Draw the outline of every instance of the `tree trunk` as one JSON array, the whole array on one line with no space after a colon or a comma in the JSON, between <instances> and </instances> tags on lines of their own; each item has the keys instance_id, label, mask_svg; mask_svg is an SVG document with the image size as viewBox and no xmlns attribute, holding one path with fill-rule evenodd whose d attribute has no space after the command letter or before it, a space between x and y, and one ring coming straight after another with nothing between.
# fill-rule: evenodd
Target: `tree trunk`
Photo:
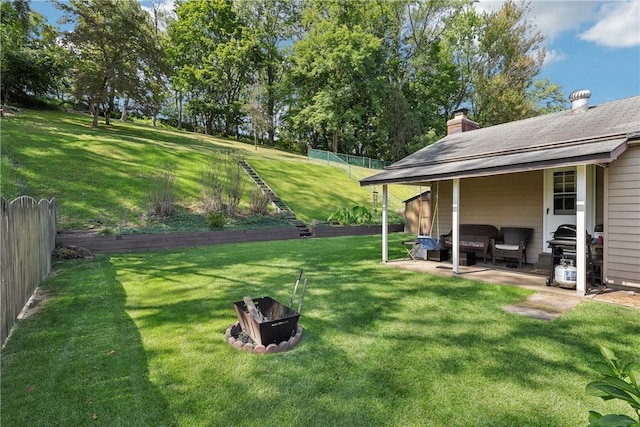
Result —
<instances>
[{"instance_id":1,"label":"tree trunk","mask_svg":"<svg viewBox=\"0 0 640 427\"><path fill-rule=\"evenodd\" d=\"M337 154L338 150L338 131L336 130L334 131L333 132L333 153L336 154Z\"/></svg>"},{"instance_id":2,"label":"tree trunk","mask_svg":"<svg viewBox=\"0 0 640 427\"><path fill-rule=\"evenodd\" d=\"M211 135L213 134L212 119L211 117L207 117L206 119L205 128L205 132L207 135Z\"/></svg>"},{"instance_id":3,"label":"tree trunk","mask_svg":"<svg viewBox=\"0 0 640 427\"><path fill-rule=\"evenodd\" d=\"M91 114L92 112L93 117L92 128L97 128L98 126L98 121L99 109L98 105L92 102L89 103Z\"/></svg>"},{"instance_id":4,"label":"tree trunk","mask_svg":"<svg viewBox=\"0 0 640 427\"><path fill-rule=\"evenodd\" d=\"M258 147L258 133L256 128L254 125L254 141L255 151L257 151Z\"/></svg>"},{"instance_id":5,"label":"tree trunk","mask_svg":"<svg viewBox=\"0 0 640 427\"><path fill-rule=\"evenodd\" d=\"M178 114L178 127L177 125L178 130L182 130L182 96L181 94L178 90L176 93L176 106Z\"/></svg>"},{"instance_id":6,"label":"tree trunk","mask_svg":"<svg viewBox=\"0 0 640 427\"><path fill-rule=\"evenodd\" d=\"M126 122L127 121L128 111L129 97L126 97L123 106L123 108L120 120L124 122Z\"/></svg>"},{"instance_id":7,"label":"tree trunk","mask_svg":"<svg viewBox=\"0 0 640 427\"><path fill-rule=\"evenodd\" d=\"M275 76L275 72L273 64L269 63L267 67L267 114L269 123L268 128L268 142L269 146L275 146L275 92L274 88Z\"/></svg>"}]
</instances>

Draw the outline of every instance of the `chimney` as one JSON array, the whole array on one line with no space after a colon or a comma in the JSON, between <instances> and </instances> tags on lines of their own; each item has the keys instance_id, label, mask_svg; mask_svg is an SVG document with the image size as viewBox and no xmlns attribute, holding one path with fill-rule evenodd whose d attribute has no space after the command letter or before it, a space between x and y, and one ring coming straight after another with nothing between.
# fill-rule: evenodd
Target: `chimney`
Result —
<instances>
[{"instance_id":1,"label":"chimney","mask_svg":"<svg viewBox=\"0 0 640 427\"><path fill-rule=\"evenodd\" d=\"M454 117L447 122L447 135L479 129L479 124L469 119L468 118L468 109L462 108L454 111Z\"/></svg>"},{"instance_id":2,"label":"chimney","mask_svg":"<svg viewBox=\"0 0 640 427\"><path fill-rule=\"evenodd\" d=\"M587 111L589 108L588 101L591 95L591 91L586 89L577 90L572 92L569 96L569 100L571 101L571 112L575 113Z\"/></svg>"}]
</instances>

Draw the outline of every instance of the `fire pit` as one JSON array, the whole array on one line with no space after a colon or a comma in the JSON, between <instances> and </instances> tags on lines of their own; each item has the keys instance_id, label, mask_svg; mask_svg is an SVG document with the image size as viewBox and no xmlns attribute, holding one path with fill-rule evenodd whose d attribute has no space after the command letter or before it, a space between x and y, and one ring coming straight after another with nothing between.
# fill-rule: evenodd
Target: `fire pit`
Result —
<instances>
[{"instance_id":1,"label":"fire pit","mask_svg":"<svg viewBox=\"0 0 640 427\"><path fill-rule=\"evenodd\" d=\"M233 347L256 353L275 352L284 351L298 344L301 340L302 330L298 323L307 283L305 278L302 294L299 303L298 311L291 309L302 274L302 269L297 279L291 299L288 307L272 298L267 296L253 299L247 296L241 301L234 302L234 309L239 322L229 327L226 332L226 339Z\"/></svg>"}]
</instances>

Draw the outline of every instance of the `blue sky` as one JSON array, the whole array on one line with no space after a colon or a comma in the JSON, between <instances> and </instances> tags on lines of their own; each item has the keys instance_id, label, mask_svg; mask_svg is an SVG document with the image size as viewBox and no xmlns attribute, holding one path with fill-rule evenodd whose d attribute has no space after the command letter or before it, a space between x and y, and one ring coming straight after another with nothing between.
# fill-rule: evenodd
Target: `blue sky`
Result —
<instances>
[{"instance_id":1,"label":"blue sky","mask_svg":"<svg viewBox=\"0 0 640 427\"><path fill-rule=\"evenodd\" d=\"M633 96L640 95L640 0L626 1L550 1L539 0L531 2L527 19L536 25L537 29L546 37L545 44L547 55L541 77L549 77L551 81L560 85L567 97L572 91L580 89L589 89L592 93L589 104L593 105ZM481 0L475 4L479 10L493 10L500 7L503 1Z\"/></svg>"},{"instance_id":2,"label":"blue sky","mask_svg":"<svg viewBox=\"0 0 640 427\"><path fill-rule=\"evenodd\" d=\"M640 95L640 0L597 1L571 0L552 1L546 0L535 0L530 3L530 9L527 18L546 37L545 44L548 54L540 77L548 77L553 82L559 84L567 97L571 91L588 88L592 93L590 104L594 105L613 100ZM43 0L31 0L32 9L45 15L50 23L56 23L59 13L52 4ZM494 10L502 5L503 0L480 0L475 3L475 7L480 10ZM156 0L157 3L166 3L171 4L171 0ZM142 1L143 5L152 1Z\"/></svg>"}]
</instances>

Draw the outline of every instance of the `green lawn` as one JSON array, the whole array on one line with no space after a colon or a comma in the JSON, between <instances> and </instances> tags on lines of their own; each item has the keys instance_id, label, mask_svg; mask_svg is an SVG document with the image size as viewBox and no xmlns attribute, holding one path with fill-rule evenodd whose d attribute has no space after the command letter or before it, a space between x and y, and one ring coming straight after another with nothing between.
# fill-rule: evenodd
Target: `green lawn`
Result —
<instances>
[{"instance_id":1,"label":"green lawn","mask_svg":"<svg viewBox=\"0 0 640 427\"><path fill-rule=\"evenodd\" d=\"M158 171L161 165L169 163L176 175L177 205L188 212L196 212L201 204L198 177L214 152L233 150L245 157L259 172L301 219L310 223L314 219L325 221L335 210L360 204L372 208L371 188L360 187L358 179L378 171L357 169L357 176L351 176L342 169L310 161L305 157L262 147L256 151L252 145L215 137L114 120L111 126L100 125L98 129L90 128L91 118L87 115L48 111L23 110L12 116L1 118L0 146L2 163L0 170L0 193L10 201L21 195L50 199L55 197L58 202L58 229L142 228L150 225L144 220L150 175ZM401 209L403 200L418 192L416 188L395 186L392 210ZM251 188L248 183L240 206L248 208Z\"/></svg>"},{"instance_id":2,"label":"green lawn","mask_svg":"<svg viewBox=\"0 0 640 427\"><path fill-rule=\"evenodd\" d=\"M504 312L503 307L528 297L529 290L397 270L379 265L380 236L369 236L227 245L159 252L102 256L90 261L73 261L54 264L54 274L41 286L50 296L40 312L20 322L2 352L2 425L217 426L273 425L287 426L586 426L588 411L628 413L627 407L586 395L585 385L599 376L589 367L600 359L599 344L613 349L623 361L637 360L640 343L640 317L637 310L585 300L574 309L551 323ZM246 295L267 295L288 303L299 268L309 280L300 322L304 329L302 342L291 352L272 355L251 355L231 348L224 340L224 330L236 320L231 304ZM391 241L391 258L403 256L398 234Z\"/></svg>"}]
</instances>

